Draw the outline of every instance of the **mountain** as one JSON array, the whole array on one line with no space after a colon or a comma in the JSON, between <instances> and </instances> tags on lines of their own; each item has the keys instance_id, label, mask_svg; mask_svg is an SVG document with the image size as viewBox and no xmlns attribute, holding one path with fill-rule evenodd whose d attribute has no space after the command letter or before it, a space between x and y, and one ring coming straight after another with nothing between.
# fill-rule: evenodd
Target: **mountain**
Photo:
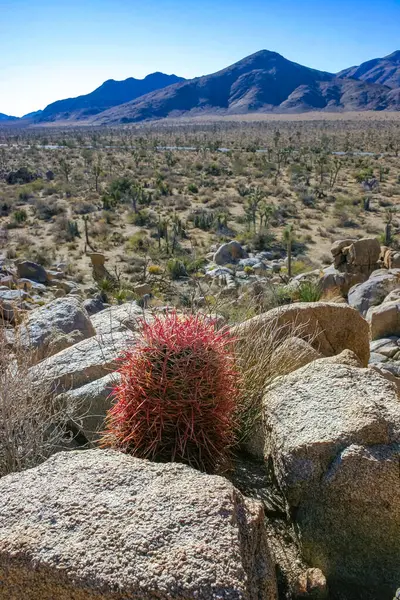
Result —
<instances>
[{"instance_id":1,"label":"mountain","mask_svg":"<svg viewBox=\"0 0 400 600\"><path fill-rule=\"evenodd\" d=\"M220 114L243 114L253 112L277 112L282 113L301 112L313 110L338 111L373 110L395 109L400 107L395 97L390 96L390 89L386 86L340 77L330 73L316 70L303 66L286 59L278 53L262 50L216 73L176 84L148 94L129 102L107 110L92 119L93 124L111 124L135 122L183 115Z\"/></svg>"},{"instance_id":2,"label":"mountain","mask_svg":"<svg viewBox=\"0 0 400 600\"><path fill-rule=\"evenodd\" d=\"M0 114L0 122L17 121L18 119L18 117L11 116L1 113Z\"/></svg>"},{"instance_id":3,"label":"mountain","mask_svg":"<svg viewBox=\"0 0 400 600\"><path fill-rule=\"evenodd\" d=\"M77 120L86 119L107 109L133 100L145 94L185 80L175 75L168 75L157 72L146 76L143 80L131 78L121 81L109 80L105 82L98 88L91 93L74 98L60 100L48 105L35 120L38 122L45 122L63 120Z\"/></svg>"},{"instance_id":4,"label":"mountain","mask_svg":"<svg viewBox=\"0 0 400 600\"><path fill-rule=\"evenodd\" d=\"M384 85L393 89L400 88L400 51L395 51L395 52L382 58L378 58L365 62L358 66L351 67L338 73L338 77L355 78L370 83L375 83Z\"/></svg>"},{"instance_id":5,"label":"mountain","mask_svg":"<svg viewBox=\"0 0 400 600\"><path fill-rule=\"evenodd\" d=\"M31 112L22 116L21 119L37 119L43 112L44 111L41 110L37 111Z\"/></svg>"}]
</instances>

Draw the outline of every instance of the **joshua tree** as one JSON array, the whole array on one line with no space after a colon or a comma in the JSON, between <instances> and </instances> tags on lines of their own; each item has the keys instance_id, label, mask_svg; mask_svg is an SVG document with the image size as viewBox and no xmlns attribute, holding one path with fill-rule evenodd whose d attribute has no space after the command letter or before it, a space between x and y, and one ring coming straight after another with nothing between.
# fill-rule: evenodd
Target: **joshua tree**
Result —
<instances>
[{"instance_id":1,"label":"joshua tree","mask_svg":"<svg viewBox=\"0 0 400 600\"><path fill-rule=\"evenodd\" d=\"M66 183L69 183L69 178L73 168L72 164L66 159L63 157L59 160L59 164L61 171L65 177Z\"/></svg>"},{"instance_id":2,"label":"joshua tree","mask_svg":"<svg viewBox=\"0 0 400 600\"><path fill-rule=\"evenodd\" d=\"M283 238L286 243L287 249L287 266L288 274L289 278L292 277L292 245L294 226L290 223L285 229L283 233Z\"/></svg>"}]
</instances>

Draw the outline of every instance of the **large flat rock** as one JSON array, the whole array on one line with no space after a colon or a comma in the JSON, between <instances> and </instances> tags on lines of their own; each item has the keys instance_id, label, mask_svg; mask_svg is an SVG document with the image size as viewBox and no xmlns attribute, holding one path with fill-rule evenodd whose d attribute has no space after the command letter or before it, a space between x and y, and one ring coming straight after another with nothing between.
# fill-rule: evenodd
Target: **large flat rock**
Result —
<instances>
[{"instance_id":1,"label":"large flat rock","mask_svg":"<svg viewBox=\"0 0 400 600\"><path fill-rule=\"evenodd\" d=\"M369 358L369 326L356 310L344 304L321 302L314 303L297 303L276 308L246 321L234 328L233 333L238 338L250 335L257 335L257 331L261 328L268 328L277 335L281 332L283 338L297 336L309 341L316 350L325 356L333 356L339 354L344 350L352 350L359 358L363 365L367 366Z\"/></svg>"},{"instance_id":2,"label":"large flat rock","mask_svg":"<svg viewBox=\"0 0 400 600\"><path fill-rule=\"evenodd\" d=\"M134 345L136 339L133 333L128 331L94 336L65 349L58 353L45 359L33 368L35 374L35 368L39 375L52 385L53 389L61 392L80 387L103 377L116 370L118 366L118 358L127 347Z\"/></svg>"},{"instance_id":3,"label":"large flat rock","mask_svg":"<svg viewBox=\"0 0 400 600\"><path fill-rule=\"evenodd\" d=\"M132 458L114 451L91 450L59 453L37 468L0 479L0 593L2 598L27 600L277 600L275 575L266 541L263 510L261 503L246 498L222 477L206 475L180 464L159 464Z\"/></svg>"}]
</instances>

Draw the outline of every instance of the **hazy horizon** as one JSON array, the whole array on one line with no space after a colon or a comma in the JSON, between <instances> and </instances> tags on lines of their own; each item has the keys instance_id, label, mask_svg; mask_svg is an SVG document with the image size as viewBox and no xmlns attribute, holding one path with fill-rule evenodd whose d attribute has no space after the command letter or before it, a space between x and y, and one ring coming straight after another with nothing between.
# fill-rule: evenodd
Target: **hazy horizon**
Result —
<instances>
[{"instance_id":1,"label":"hazy horizon","mask_svg":"<svg viewBox=\"0 0 400 600\"><path fill-rule=\"evenodd\" d=\"M270 1L250 0L245 4L236 0L203 1L201 5L189 6L181 0L149 0L146 4L116 0L61 1L56 5L49 0L0 0L0 113L19 116L38 110L57 100L89 93L109 79L122 80L129 77L142 78L155 71L191 78L217 71L261 49L277 51L288 59L313 68L333 72L391 53L399 48L400 3L394 0L362 1L329 0L322 5L315 0L300 2L293 0Z\"/></svg>"}]
</instances>

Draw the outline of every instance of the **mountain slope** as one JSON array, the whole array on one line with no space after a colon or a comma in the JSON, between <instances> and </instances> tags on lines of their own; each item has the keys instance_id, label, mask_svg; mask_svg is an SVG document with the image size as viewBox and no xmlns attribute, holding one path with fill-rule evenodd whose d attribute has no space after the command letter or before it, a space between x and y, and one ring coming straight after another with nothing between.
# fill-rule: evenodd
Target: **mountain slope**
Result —
<instances>
[{"instance_id":1,"label":"mountain slope","mask_svg":"<svg viewBox=\"0 0 400 600\"><path fill-rule=\"evenodd\" d=\"M43 111L41 110L37 111L31 112L22 116L21 119L35 119L39 118Z\"/></svg>"},{"instance_id":2,"label":"mountain slope","mask_svg":"<svg viewBox=\"0 0 400 600\"><path fill-rule=\"evenodd\" d=\"M312 110L383 110L396 107L396 99L388 96L390 89L385 86L338 78L333 74L308 68L288 60L276 53L264 50L252 55L217 73L179 83L141 97L133 101L105 111L91 121L96 124L110 124L136 122L143 120L187 115L210 114L243 114L251 112L300 112Z\"/></svg>"},{"instance_id":3,"label":"mountain slope","mask_svg":"<svg viewBox=\"0 0 400 600\"><path fill-rule=\"evenodd\" d=\"M109 108L135 99L145 94L184 80L174 75L168 75L156 72L147 76L142 80L131 78L121 81L109 80L103 83L99 88L88 94L73 98L57 101L47 106L36 118L36 122L45 122L61 120L77 120L84 119L97 114Z\"/></svg>"},{"instance_id":4,"label":"mountain slope","mask_svg":"<svg viewBox=\"0 0 400 600\"><path fill-rule=\"evenodd\" d=\"M3 113L0 113L0 120L1 122L16 121L18 120L18 117L10 116Z\"/></svg>"},{"instance_id":5,"label":"mountain slope","mask_svg":"<svg viewBox=\"0 0 400 600\"><path fill-rule=\"evenodd\" d=\"M400 88L400 51L395 52L382 58L378 58L365 62L358 66L351 67L340 72L337 76L342 77L359 79L368 83L376 83L388 86L393 89Z\"/></svg>"}]
</instances>

